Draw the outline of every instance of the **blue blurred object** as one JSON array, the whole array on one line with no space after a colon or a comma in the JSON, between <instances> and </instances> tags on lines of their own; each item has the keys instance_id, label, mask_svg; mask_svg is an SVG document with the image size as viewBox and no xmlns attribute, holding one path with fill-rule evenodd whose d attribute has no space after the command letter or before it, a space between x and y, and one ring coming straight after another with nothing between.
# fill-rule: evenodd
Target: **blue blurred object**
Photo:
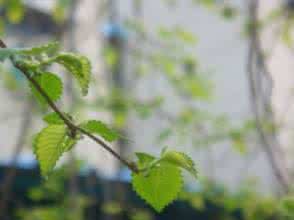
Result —
<instances>
[{"instance_id":1,"label":"blue blurred object","mask_svg":"<svg viewBox=\"0 0 294 220\"><path fill-rule=\"evenodd\" d=\"M23 74L21 74L20 70L16 69L17 68L12 67L10 70L11 75L14 77L17 82L21 84L25 82L25 76L24 78Z\"/></svg>"},{"instance_id":2,"label":"blue blurred object","mask_svg":"<svg viewBox=\"0 0 294 220\"><path fill-rule=\"evenodd\" d=\"M126 168L122 168L119 172L118 175L107 175L99 174L100 177L106 180L111 181L118 181L127 183L131 182L131 172L130 170Z\"/></svg>"},{"instance_id":3,"label":"blue blurred object","mask_svg":"<svg viewBox=\"0 0 294 220\"><path fill-rule=\"evenodd\" d=\"M185 190L189 192L196 192L200 193L200 192L204 191L205 187L202 185L201 181L197 181L193 182L193 184L190 184L185 186Z\"/></svg>"},{"instance_id":4,"label":"blue blurred object","mask_svg":"<svg viewBox=\"0 0 294 220\"><path fill-rule=\"evenodd\" d=\"M118 180L124 182L130 182L131 180L131 171L129 170L130 169L125 168L121 169L118 176Z\"/></svg>"},{"instance_id":5,"label":"blue blurred object","mask_svg":"<svg viewBox=\"0 0 294 220\"><path fill-rule=\"evenodd\" d=\"M128 34L125 28L124 28L120 25L116 23L106 23L102 28L102 32L105 37L109 39L113 39L114 38L122 40L126 40L128 36Z\"/></svg>"},{"instance_id":6,"label":"blue blurred object","mask_svg":"<svg viewBox=\"0 0 294 220\"><path fill-rule=\"evenodd\" d=\"M12 66L7 66L4 64L0 66L0 70L4 79L5 79L9 82L13 81L12 82L16 85L18 86L22 86L24 85L26 81L25 78L21 72L16 68Z\"/></svg>"},{"instance_id":7,"label":"blue blurred object","mask_svg":"<svg viewBox=\"0 0 294 220\"><path fill-rule=\"evenodd\" d=\"M79 175L84 176L86 176L90 174L94 174L97 175L96 169L85 163L86 164L84 164L80 167L79 174Z\"/></svg>"},{"instance_id":8,"label":"blue blurred object","mask_svg":"<svg viewBox=\"0 0 294 220\"><path fill-rule=\"evenodd\" d=\"M13 161L9 160L5 160L0 162L0 165L5 166L14 166L18 168L25 169L33 169L37 167L37 162L35 158L32 154L20 154L14 165L13 163L12 165Z\"/></svg>"}]
</instances>

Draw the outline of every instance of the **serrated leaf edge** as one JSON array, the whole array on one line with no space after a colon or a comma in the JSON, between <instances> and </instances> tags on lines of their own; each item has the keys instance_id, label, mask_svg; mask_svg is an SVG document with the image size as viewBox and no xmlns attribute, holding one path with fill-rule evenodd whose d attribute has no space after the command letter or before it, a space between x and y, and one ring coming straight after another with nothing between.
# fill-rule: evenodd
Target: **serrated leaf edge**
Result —
<instances>
[{"instance_id":1,"label":"serrated leaf edge","mask_svg":"<svg viewBox=\"0 0 294 220\"><path fill-rule=\"evenodd\" d=\"M34 146L33 153L35 154L36 158L39 163L41 173L44 178L48 178L48 177L54 169L58 161L66 151L62 152L59 157L55 162L53 166L51 171L50 171L45 174L43 170L42 169L40 159L38 155L38 150L39 150L37 146L37 142L36 142L38 138L40 138L41 133L47 128L50 126L49 124L49 126L42 129L42 131L37 134L34 141ZM61 144L62 144L62 143L65 139L66 135L67 136L66 132L63 136L63 138L59 142L56 147ZM47 161L52 160L52 154L50 159L47 159Z\"/></svg>"},{"instance_id":2,"label":"serrated leaf edge","mask_svg":"<svg viewBox=\"0 0 294 220\"><path fill-rule=\"evenodd\" d=\"M57 75L53 73L49 72L43 72L45 73L41 73L40 76L44 74L48 74L52 75L56 77L55 79L59 79L58 80L60 84L60 92L58 96L54 99L51 100L55 102L59 100L60 100L60 99L63 94L63 92L64 88L63 83L60 77ZM35 85L29 84L30 88L32 94L34 95L33 89L35 89L38 94L44 99L44 98L40 93L34 86ZM44 105L44 104L40 102L38 98L36 98L36 99L40 105ZM47 95L48 96L50 97L50 93L49 95L46 91L44 91ZM49 103L45 102L45 106ZM40 85L41 87L42 89L42 84ZM35 95L34 97L36 97Z\"/></svg>"},{"instance_id":3,"label":"serrated leaf edge","mask_svg":"<svg viewBox=\"0 0 294 220\"><path fill-rule=\"evenodd\" d=\"M184 184L182 173L181 169L179 167L169 164L172 166L176 167L178 169L180 177L180 186L178 192L176 192L171 201L167 203L162 207L159 209L158 209L155 207L148 201L138 192L136 190L135 183L133 182L133 178L135 174L133 173L131 174L132 178L132 189L139 197L153 208L159 213L165 209L168 206L174 202L175 202L183 188Z\"/></svg>"}]
</instances>

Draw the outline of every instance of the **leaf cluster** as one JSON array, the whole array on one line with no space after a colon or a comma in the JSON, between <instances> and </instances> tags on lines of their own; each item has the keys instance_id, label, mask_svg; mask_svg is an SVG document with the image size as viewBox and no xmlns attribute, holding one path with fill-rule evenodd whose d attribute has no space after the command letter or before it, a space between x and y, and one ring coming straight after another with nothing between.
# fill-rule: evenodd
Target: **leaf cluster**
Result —
<instances>
[{"instance_id":1,"label":"leaf cluster","mask_svg":"<svg viewBox=\"0 0 294 220\"><path fill-rule=\"evenodd\" d=\"M31 91L40 104L44 106L48 105L55 111L48 114L43 118L47 125L35 137L33 143L33 150L40 164L41 175L47 179L56 165L57 161L61 158L64 153L70 151L80 140L83 136L87 136L107 150L114 156L130 168L133 172L133 186L136 192L158 211L160 211L168 204L175 199L182 187L183 183L181 172L182 169L186 170L196 177L197 173L193 162L188 156L181 152L173 151L163 150L160 157L156 158L145 153L137 153L138 160L137 164L129 162L116 153L106 142L111 142L119 139L119 134L100 120L89 120L80 122L75 120L73 116L63 112L54 103L59 100L62 94L63 86L62 81L57 74L48 72L47 68L54 64L62 65L67 71L74 78L81 89L82 95L87 95L91 74L91 66L89 60L84 56L78 54L59 52L59 44L55 42L32 48L4 48L0 49L0 61L10 59L14 65L26 76L30 83Z\"/></svg>"}]
</instances>

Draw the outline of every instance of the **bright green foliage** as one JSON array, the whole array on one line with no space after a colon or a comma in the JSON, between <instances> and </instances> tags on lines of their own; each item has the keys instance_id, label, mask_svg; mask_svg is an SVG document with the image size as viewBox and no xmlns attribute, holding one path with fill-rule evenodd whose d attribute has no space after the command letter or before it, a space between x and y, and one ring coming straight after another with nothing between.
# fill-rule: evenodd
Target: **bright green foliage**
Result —
<instances>
[{"instance_id":1,"label":"bright green foliage","mask_svg":"<svg viewBox=\"0 0 294 220\"><path fill-rule=\"evenodd\" d=\"M45 55L43 54L49 55L57 52L59 47L59 43L55 42L51 42L47 44L46 44L31 48L1 48L0 51L0 61L3 61L11 56L19 55L24 56L32 56Z\"/></svg>"},{"instance_id":2,"label":"bright green foliage","mask_svg":"<svg viewBox=\"0 0 294 220\"><path fill-rule=\"evenodd\" d=\"M235 17L236 15L236 9L230 6L225 6L224 8L223 6L222 13L223 17L226 19L231 19Z\"/></svg>"},{"instance_id":3,"label":"bright green foliage","mask_svg":"<svg viewBox=\"0 0 294 220\"><path fill-rule=\"evenodd\" d=\"M7 17L10 22L16 24L14 23L19 23L22 19L24 15L24 7L22 1L23 0L8 0L10 1L6 1L5 3L7 7L6 14Z\"/></svg>"},{"instance_id":4,"label":"bright green foliage","mask_svg":"<svg viewBox=\"0 0 294 220\"><path fill-rule=\"evenodd\" d=\"M197 172L194 164L192 160L186 155L180 152L174 151L167 151L165 148L162 152L161 157L157 158L151 155L144 153L136 153L138 160L138 167L140 171L137 175L135 172L132 176L132 181L134 190L145 200L153 207L159 212L167 205L174 200L175 200L182 187L182 182L181 169L184 169L190 172L193 176L197 177Z\"/></svg>"},{"instance_id":5,"label":"bright green foliage","mask_svg":"<svg viewBox=\"0 0 294 220\"><path fill-rule=\"evenodd\" d=\"M71 166L67 164L62 166L54 171L48 180L44 181L39 186L39 184L28 190L27 195L30 200L34 202L34 206L27 207L22 207L17 210L17 218L23 220L85 220L84 211L89 205L89 200L85 196L78 192L72 197L68 189L68 184L65 183L70 179L71 172ZM41 201L56 201L54 202L44 203ZM75 208L73 210L73 204L75 204ZM78 167L80 165L74 164Z\"/></svg>"},{"instance_id":6,"label":"bright green foliage","mask_svg":"<svg viewBox=\"0 0 294 220\"><path fill-rule=\"evenodd\" d=\"M49 43L35 47L31 48L29 48L15 49L17 50L17 54L31 56L35 56L45 54L49 55L58 52L59 48L60 48L60 44L57 42L49 42Z\"/></svg>"},{"instance_id":7,"label":"bright green foliage","mask_svg":"<svg viewBox=\"0 0 294 220\"><path fill-rule=\"evenodd\" d=\"M290 217L294 218L294 197L287 197L283 199L281 203L282 210L283 214L289 217Z\"/></svg>"},{"instance_id":8,"label":"bright green foliage","mask_svg":"<svg viewBox=\"0 0 294 220\"><path fill-rule=\"evenodd\" d=\"M64 124L64 122L59 116L57 113L53 112L54 113L50 113L44 116L43 119L46 123L51 124Z\"/></svg>"},{"instance_id":9,"label":"bright green foliage","mask_svg":"<svg viewBox=\"0 0 294 220\"><path fill-rule=\"evenodd\" d=\"M243 154L245 154L247 149L246 143L244 139L243 134L241 131L236 130L232 130L229 134L234 148L240 153Z\"/></svg>"},{"instance_id":10,"label":"bright green foliage","mask_svg":"<svg viewBox=\"0 0 294 220\"><path fill-rule=\"evenodd\" d=\"M0 61L13 57L23 66L31 71L39 71L43 68L54 63L57 63L65 67L74 77L78 82L81 88L83 95L87 95L90 80L91 70L91 66L89 60L84 56L71 53L60 53L56 55L59 49L59 43L54 42L36 47L30 48L12 48L14 49L6 48L0 48ZM49 57L53 55L53 57Z\"/></svg>"},{"instance_id":11,"label":"bright green foliage","mask_svg":"<svg viewBox=\"0 0 294 220\"><path fill-rule=\"evenodd\" d=\"M38 83L52 101L57 101L61 97L63 88L62 82L58 76L54 74L47 72L45 73L44 73L34 76L35 81L38 82ZM32 84L31 87L32 92L41 105L43 106L47 104L46 100L44 98L39 92Z\"/></svg>"},{"instance_id":12,"label":"bright green foliage","mask_svg":"<svg viewBox=\"0 0 294 220\"><path fill-rule=\"evenodd\" d=\"M75 78L78 82L82 90L83 95L85 95L88 93L89 81L90 83L91 66L89 60L85 57L83 56L70 53L63 53L58 55L58 56L54 58L54 61L62 65L71 73L72 73Z\"/></svg>"},{"instance_id":13,"label":"bright green foliage","mask_svg":"<svg viewBox=\"0 0 294 220\"><path fill-rule=\"evenodd\" d=\"M103 212L109 215L117 215L121 213L122 213L123 209L121 204L117 202L111 201L112 202L107 202L103 204L102 208L101 208Z\"/></svg>"},{"instance_id":14,"label":"bright green foliage","mask_svg":"<svg viewBox=\"0 0 294 220\"><path fill-rule=\"evenodd\" d=\"M75 144L75 140L71 139L68 135L68 128L64 125L50 125L43 129L36 137L34 141L34 152L40 164L40 168L41 170L42 176L47 177L53 169L55 167L56 163L63 153L71 149L71 147Z\"/></svg>"},{"instance_id":15,"label":"bright green foliage","mask_svg":"<svg viewBox=\"0 0 294 220\"><path fill-rule=\"evenodd\" d=\"M172 129L168 128L164 129L163 129L158 136L157 141L158 139L158 143L161 143L168 139L172 134L173 130L172 132Z\"/></svg>"},{"instance_id":16,"label":"bright green foliage","mask_svg":"<svg viewBox=\"0 0 294 220\"><path fill-rule=\"evenodd\" d=\"M190 157L185 154L181 152L175 151L164 151L161 157L161 161L164 161L175 165L186 170L192 174L196 179L197 176L197 171L195 167L195 165L193 161Z\"/></svg>"},{"instance_id":17,"label":"bright green foliage","mask_svg":"<svg viewBox=\"0 0 294 220\"><path fill-rule=\"evenodd\" d=\"M138 167L141 169L143 169L149 164L156 159L155 157L149 154L141 152L137 152L136 155L138 159Z\"/></svg>"},{"instance_id":18,"label":"bright green foliage","mask_svg":"<svg viewBox=\"0 0 294 220\"><path fill-rule=\"evenodd\" d=\"M9 57L15 67L23 71L26 76L30 80L32 93L42 105L48 104L48 101L57 101L61 97L63 88L61 79L55 74L48 72L43 72L46 68L55 63L63 66L70 72L80 85L83 94L87 95L90 80L91 66L89 60L83 56L70 53L58 53L59 46L56 42L37 47L20 49L0 49L0 62ZM143 153L137 153L139 172L132 173L133 187L137 193L159 212L167 205L175 199L182 188L183 183L181 173L181 169L185 169L195 176L197 173L192 160L185 154L175 151L164 151L159 158ZM42 176L46 177L51 173L62 154L71 149L83 135L92 137L88 133L99 135L107 141L111 142L119 138L119 134L100 121L96 120L91 120L83 122L77 125L70 115L62 113L62 117L56 113L51 113L42 118L49 125L35 136L33 143L34 152L39 162ZM125 116L128 105L141 111L142 115L148 115L147 107L152 107L161 104L160 100L139 107L133 102L128 99L123 99L119 90L109 106L116 110L116 115L121 115ZM189 34L178 30L178 37L185 41L194 41ZM42 94L37 90L35 84L39 85L43 92ZM133 171L137 169L130 165L131 163L126 163ZM56 106L50 106L55 110ZM33 84L30 77L33 77ZM49 100L45 98L47 95Z\"/></svg>"},{"instance_id":19,"label":"bright green foliage","mask_svg":"<svg viewBox=\"0 0 294 220\"><path fill-rule=\"evenodd\" d=\"M57 113L53 112L51 113L50 113L44 116L43 119L47 124L64 124L64 121L63 120ZM66 113L62 113L64 117L65 117L69 120L73 120L73 117L70 115Z\"/></svg>"},{"instance_id":20,"label":"bright green foliage","mask_svg":"<svg viewBox=\"0 0 294 220\"><path fill-rule=\"evenodd\" d=\"M202 4L207 7L211 7L215 4L215 0L193 0L196 2Z\"/></svg>"},{"instance_id":21,"label":"bright green foliage","mask_svg":"<svg viewBox=\"0 0 294 220\"><path fill-rule=\"evenodd\" d=\"M156 210L159 212L172 201L175 200L179 192L181 191L183 183L180 169L176 166L163 162L158 164L150 169L147 175L143 172L137 174L133 173L132 178L132 184L135 191L148 203ZM148 166L148 163L152 163L154 161L153 157L147 154L141 154L137 154L139 161L138 163L139 167Z\"/></svg>"},{"instance_id":22,"label":"bright green foliage","mask_svg":"<svg viewBox=\"0 0 294 220\"><path fill-rule=\"evenodd\" d=\"M56 0L55 4L55 8L54 6L52 13L54 19L57 23L61 23L65 20L66 16L66 11L72 2L71 0Z\"/></svg>"},{"instance_id":23,"label":"bright green foliage","mask_svg":"<svg viewBox=\"0 0 294 220\"><path fill-rule=\"evenodd\" d=\"M74 139L67 135L65 138L63 145L64 149L64 152L70 151L77 142L77 139Z\"/></svg>"},{"instance_id":24,"label":"bright green foliage","mask_svg":"<svg viewBox=\"0 0 294 220\"><path fill-rule=\"evenodd\" d=\"M153 220L154 218L152 214L150 213L151 212L143 209L137 209L135 210L131 213L130 219L131 217L131 220Z\"/></svg>"},{"instance_id":25,"label":"bright green foliage","mask_svg":"<svg viewBox=\"0 0 294 220\"><path fill-rule=\"evenodd\" d=\"M181 27L177 26L171 29L167 29L163 27L162 26L159 30L159 36L164 39L167 40L172 40L177 39L185 43L190 44L192 45L197 43L197 39L196 38L192 33L188 32L187 31L182 29Z\"/></svg>"},{"instance_id":26,"label":"bright green foliage","mask_svg":"<svg viewBox=\"0 0 294 220\"><path fill-rule=\"evenodd\" d=\"M117 140L119 136L118 133L111 129L105 124L103 122L94 120L90 120L90 121L85 122L81 124L81 127L88 131L88 132L100 135L101 136L106 140L111 142L112 141Z\"/></svg>"}]
</instances>

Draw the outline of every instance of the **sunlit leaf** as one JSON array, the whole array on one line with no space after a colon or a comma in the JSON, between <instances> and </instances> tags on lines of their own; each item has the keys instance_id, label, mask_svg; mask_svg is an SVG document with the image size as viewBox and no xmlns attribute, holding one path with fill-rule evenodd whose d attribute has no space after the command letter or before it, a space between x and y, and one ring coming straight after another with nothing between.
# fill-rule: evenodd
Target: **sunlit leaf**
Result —
<instances>
[{"instance_id":1,"label":"sunlit leaf","mask_svg":"<svg viewBox=\"0 0 294 220\"><path fill-rule=\"evenodd\" d=\"M180 169L176 166L172 165L168 163L161 163L161 164L152 168L146 176L143 172L137 174L133 173L132 176L132 184L135 191L148 203L158 212L162 211L164 207L165 207L174 200L175 200L182 188L183 183L182 182L182 178ZM150 156L142 155L138 157L140 158L139 164L146 163L147 161L152 162L152 157L148 158Z\"/></svg>"},{"instance_id":2,"label":"sunlit leaf","mask_svg":"<svg viewBox=\"0 0 294 220\"><path fill-rule=\"evenodd\" d=\"M106 140L111 142L119 138L119 134L115 131L114 130L109 128L107 125L100 121L92 120L85 122L81 124L81 127L88 131L88 132L100 135L101 136Z\"/></svg>"},{"instance_id":3,"label":"sunlit leaf","mask_svg":"<svg viewBox=\"0 0 294 220\"><path fill-rule=\"evenodd\" d=\"M35 80L52 101L58 101L62 94L63 86L61 79L56 75L48 72L46 72L35 76L34 78ZM44 106L48 103L47 102L40 92L33 86L35 85L31 85L31 89L33 94L41 105Z\"/></svg>"},{"instance_id":4,"label":"sunlit leaf","mask_svg":"<svg viewBox=\"0 0 294 220\"><path fill-rule=\"evenodd\" d=\"M189 172L195 177L197 177L197 171L195 167L195 165L192 159L187 155L181 152L175 151L166 150L162 155L161 158L161 160L172 164L184 169Z\"/></svg>"},{"instance_id":5,"label":"sunlit leaf","mask_svg":"<svg viewBox=\"0 0 294 220\"><path fill-rule=\"evenodd\" d=\"M84 95L88 94L88 89L90 81L91 71L91 66L89 60L85 56L69 53L63 53L61 54L60 54L54 58L54 61L64 66L74 77L78 82L81 88L83 96Z\"/></svg>"},{"instance_id":6,"label":"sunlit leaf","mask_svg":"<svg viewBox=\"0 0 294 220\"><path fill-rule=\"evenodd\" d=\"M43 119L43 120L49 124L64 124L64 122L57 113L53 112L54 113L50 113L44 116Z\"/></svg>"},{"instance_id":7,"label":"sunlit leaf","mask_svg":"<svg viewBox=\"0 0 294 220\"><path fill-rule=\"evenodd\" d=\"M69 150L74 145L75 141L68 136L68 131L66 125L50 125L43 129L36 137L34 141L34 152L40 164L40 168L41 170L42 176L47 177L53 169L55 167L56 163L63 153Z\"/></svg>"},{"instance_id":8,"label":"sunlit leaf","mask_svg":"<svg viewBox=\"0 0 294 220\"><path fill-rule=\"evenodd\" d=\"M8 19L11 23L19 23L22 19L24 15L24 8L23 4L21 0L9 0L8 4L6 4L7 8L6 15Z\"/></svg>"}]
</instances>

